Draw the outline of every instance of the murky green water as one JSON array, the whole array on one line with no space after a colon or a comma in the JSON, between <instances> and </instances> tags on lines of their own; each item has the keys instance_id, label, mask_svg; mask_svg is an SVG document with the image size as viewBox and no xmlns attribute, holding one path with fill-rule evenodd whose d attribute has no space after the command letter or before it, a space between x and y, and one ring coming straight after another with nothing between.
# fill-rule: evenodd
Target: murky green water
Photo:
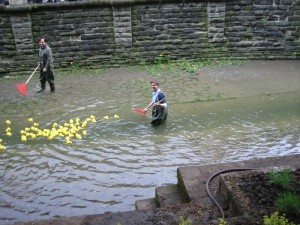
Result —
<instances>
[{"instance_id":1,"label":"murky green water","mask_svg":"<svg viewBox=\"0 0 300 225\"><path fill-rule=\"evenodd\" d=\"M118 211L133 210L136 200L153 197L155 187L164 184L177 182L176 167L188 165L200 165L245 160L249 159L300 153L300 66L298 61L253 61L241 66L200 70L198 74L175 76L171 74L164 74L154 77L143 71L131 69L118 69L110 70L100 76L89 75L72 77L56 75L57 93L38 95L33 92L39 88L36 80L28 84L29 96L25 98L16 93L14 83L23 81L5 80L0 81L2 95L0 110L0 137L7 149L0 154L0 225L11 224L15 222L45 219L53 217L103 213L107 211ZM45 128L49 129L54 123L63 124L77 117L83 119L95 115L97 122L87 125L87 135L80 140L73 140L73 145L67 145L63 138L50 141L44 138L21 142L19 131L30 125L27 119L32 117L41 129ZM150 100L151 92L147 82L154 78L161 80L161 87L166 94L169 106L169 116L167 122L159 127L151 127L149 117L144 117L133 112L132 107L143 108ZM12 137L7 137L5 133L7 119L11 120ZM115 114L120 115L119 119L112 118ZM109 120L102 119L108 115Z\"/></svg>"}]
</instances>

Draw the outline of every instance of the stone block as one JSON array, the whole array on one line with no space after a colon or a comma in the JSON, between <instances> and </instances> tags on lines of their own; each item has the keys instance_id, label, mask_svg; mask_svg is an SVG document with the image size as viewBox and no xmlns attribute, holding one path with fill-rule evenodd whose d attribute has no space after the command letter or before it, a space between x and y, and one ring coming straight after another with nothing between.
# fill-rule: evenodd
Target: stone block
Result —
<instances>
[{"instance_id":1,"label":"stone block","mask_svg":"<svg viewBox=\"0 0 300 225\"><path fill-rule=\"evenodd\" d=\"M20 5L27 4L27 0L9 0L9 5Z\"/></svg>"}]
</instances>

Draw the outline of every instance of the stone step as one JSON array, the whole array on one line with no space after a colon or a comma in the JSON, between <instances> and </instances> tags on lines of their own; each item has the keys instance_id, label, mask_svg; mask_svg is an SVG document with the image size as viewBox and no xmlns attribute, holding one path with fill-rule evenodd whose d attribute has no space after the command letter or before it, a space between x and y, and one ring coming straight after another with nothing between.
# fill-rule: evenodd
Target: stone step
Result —
<instances>
[{"instance_id":1,"label":"stone step","mask_svg":"<svg viewBox=\"0 0 300 225\"><path fill-rule=\"evenodd\" d=\"M138 200L135 202L135 206L136 210L141 211L145 211L152 210L156 208L157 208L157 206L155 198L150 198L148 199Z\"/></svg>"},{"instance_id":2,"label":"stone step","mask_svg":"<svg viewBox=\"0 0 300 225\"><path fill-rule=\"evenodd\" d=\"M155 194L158 206L161 207L182 203L182 199L177 184L168 184L170 185L162 186L155 188Z\"/></svg>"}]
</instances>

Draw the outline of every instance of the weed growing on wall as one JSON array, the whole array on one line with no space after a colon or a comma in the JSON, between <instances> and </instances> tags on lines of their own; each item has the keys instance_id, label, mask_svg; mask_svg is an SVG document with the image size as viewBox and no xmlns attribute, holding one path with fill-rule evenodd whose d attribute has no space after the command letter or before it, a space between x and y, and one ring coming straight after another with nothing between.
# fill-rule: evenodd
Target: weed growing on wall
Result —
<instances>
[{"instance_id":1,"label":"weed growing on wall","mask_svg":"<svg viewBox=\"0 0 300 225\"><path fill-rule=\"evenodd\" d=\"M184 59L180 60L171 60L171 57L172 58L170 54L161 54L155 59L154 63L150 64L142 63L141 67L148 72L154 77L160 77L161 72L167 72L177 77L186 76L192 76L196 75L198 71L202 68L207 67L221 67L231 65L240 65L246 61L236 60L235 60L228 58L216 60L206 59L208 60L188 60Z\"/></svg>"},{"instance_id":2,"label":"weed growing on wall","mask_svg":"<svg viewBox=\"0 0 300 225\"><path fill-rule=\"evenodd\" d=\"M274 172L273 170L270 174L271 183L282 186L285 190L286 189L290 186L292 181L291 170L287 169L285 169L282 171Z\"/></svg>"},{"instance_id":3,"label":"weed growing on wall","mask_svg":"<svg viewBox=\"0 0 300 225\"><path fill-rule=\"evenodd\" d=\"M299 211L300 207L300 197L296 194L292 192L284 192L279 194L275 204L279 211L288 214L295 214Z\"/></svg>"},{"instance_id":4,"label":"weed growing on wall","mask_svg":"<svg viewBox=\"0 0 300 225\"><path fill-rule=\"evenodd\" d=\"M264 225L295 225L294 223L290 222L285 218L285 214L281 215L280 216L278 212L274 212L272 215L268 216L264 216Z\"/></svg>"},{"instance_id":5,"label":"weed growing on wall","mask_svg":"<svg viewBox=\"0 0 300 225\"><path fill-rule=\"evenodd\" d=\"M192 222L189 218L185 221L183 217L181 217L180 220L179 225L192 225Z\"/></svg>"},{"instance_id":6,"label":"weed growing on wall","mask_svg":"<svg viewBox=\"0 0 300 225\"><path fill-rule=\"evenodd\" d=\"M300 208L300 198L293 190L293 183L296 182L292 179L292 175L291 170L287 169L284 169L284 170L276 172L271 172L270 175L271 183L278 185L280 185L284 190L281 194L280 192L278 196L276 199L275 204L279 211L288 214L296 214L299 212Z\"/></svg>"}]
</instances>

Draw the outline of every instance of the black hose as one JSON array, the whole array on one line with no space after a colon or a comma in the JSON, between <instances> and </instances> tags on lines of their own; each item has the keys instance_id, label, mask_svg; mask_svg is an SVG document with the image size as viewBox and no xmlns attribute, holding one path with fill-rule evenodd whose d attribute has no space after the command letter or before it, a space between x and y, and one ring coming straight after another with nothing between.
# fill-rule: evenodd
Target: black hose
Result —
<instances>
[{"instance_id":1,"label":"black hose","mask_svg":"<svg viewBox=\"0 0 300 225\"><path fill-rule=\"evenodd\" d=\"M222 216L222 218L225 218L224 213L221 207L214 197L212 195L209 189L209 184L212 179L218 175L230 172L240 171L255 170L257 169L251 168L233 168L235 169L231 169L223 170L214 174L207 179L206 184L206 191L208 195L215 205L216 205L220 212Z\"/></svg>"}]
</instances>

